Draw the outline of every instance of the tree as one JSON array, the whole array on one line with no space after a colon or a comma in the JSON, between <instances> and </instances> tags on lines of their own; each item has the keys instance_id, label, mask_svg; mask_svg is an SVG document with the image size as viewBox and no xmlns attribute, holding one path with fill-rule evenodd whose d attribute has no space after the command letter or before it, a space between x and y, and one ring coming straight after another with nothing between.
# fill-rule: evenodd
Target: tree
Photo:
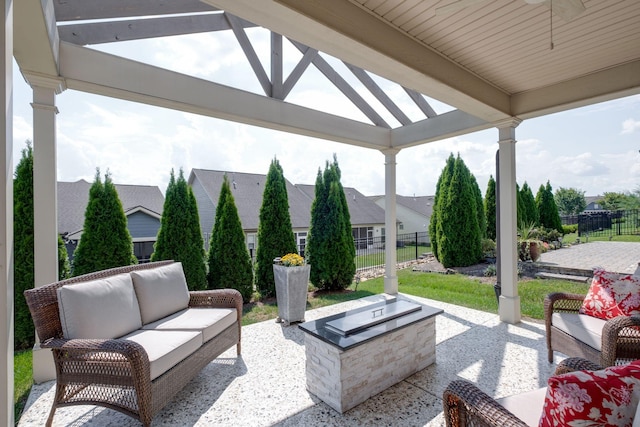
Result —
<instances>
[{"instance_id":1,"label":"tree","mask_svg":"<svg viewBox=\"0 0 640 427\"><path fill-rule=\"evenodd\" d=\"M471 173L458 154L455 163L452 177L442 199L444 203L439 209L439 219L442 229L442 233L438 242L439 260L445 267L460 266L467 266L477 263L482 256L481 236L478 221L477 210L482 207L477 206L472 183Z\"/></svg>"},{"instance_id":2,"label":"tree","mask_svg":"<svg viewBox=\"0 0 640 427\"><path fill-rule=\"evenodd\" d=\"M191 188L187 184L181 168L177 181L172 169L170 179L166 192L160 227L152 256L150 261L171 260L181 262L189 290L201 290L206 288L206 278L205 253L196 200Z\"/></svg>"},{"instance_id":3,"label":"tree","mask_svg":"<svg viewBox=\"0 0 640 427\"><path fill-rule=\"evenodd\" d=\"M439 253L438 242L440 239L442 234L442 230L440 222L440 212L441 208L444 204L443 198L447 191L448 184L452 176L455 163L455 158L452 152L446 162L445 167L441 173L437 182L433 208L429 226L429 233L432 252L435 257L439 260Z\"/></svg>"},{"instance_id":4,"label":"tree","mask_svg":"<svg viewBox=\"0 0 640 427\"><path fill-rule=\"evenodd\" d=\"M82 236L74 254L74 259L71 273L76 276L115 267L138 263L133 251L132 239L127 227L127 220L116 190L109 173L105 174L104 183L102 183L99 170L97 170L95 180L89 191L89 200L86 210Z\"/></svg>"},{"instance_id":5,"label":"tree","mask_svg":"<svg viewBox=\"0 0 640 427\"><path fill-rule=\"evenodd\" d=\"M526 181L525 181L521 190L520 191L520 195L523 207L524 213L525 213L523 217L525 224L532 224L536 225L539 224L539 217L537 205L531 189Z\"/></svg>"},{"instance_id":6,"label":"tree","mask_svg":"<svg viewBox=\"0 0 640 427\"><path fill-rule=\"evenodd\" d=\"M223 208L225 204L227 197L232 195L231 194L230 186L223 183L228 181L225 175L218 200L216 208L214 223L211 234L207 262L208 266L207 281L209 289L215 289L221 287L220 279L221 275L221 269L220 260L222 256L222 252L225 242L221 238L222 232L220 227L222 214L224 210Z\"/></svg>"},{"instance_id":7,"label":"tree","mask_svg":"<svg viewBox=\"0 0 640 427\"><path fill-rule=\"evenodd\" d=\"M332 290L343 289L351 284L355 271L355 247L351 229L350 216L344 190L340 182L341 174L335 154L333 163L326 162L324 173L318 170L315 188L315 196L311 209L311 224L307 249L309 263L311 264L310 280L317 288Z\"/></svg>"},{"instance_id":8,"label":"tree","mask_svg":"<svg viewBox=\"0 0 640 427\"><path fill-rule=\"evenodd\" d=\"M33 195L33 151L31 141L26 141L27 146L22 151L22 156L16 168L14 184L14 255L15 259L14 272L14 348L19 349L31 348L35 342L35 332L32 320L23 292L34 287L34 218ZM58 277L60 281L69 277L70 269L69 259L63 239L58 234Z\"/></svg>"},{"instance_id":9,"label":"tree","mask_svg":"<svg viewBox=\"0 0 640 427\"><path fill-rule=\"evenodd\" d=\"M214 259L219 272L215 283L216 287L237 289L241 294L244 302L249 302L253 291L253 275L251 261L245 242L245 237L233 196L230 191L228 179L225 174L223 181L221 193L225 192L224 203L218 205L216 215L219 219L214 225L214 236L211 240L216 242L217 246L214 253Z\"/></svg>"},{"instance_id":10,"label":"tree","mask_svg":"<svg viewBox=\"0 0 640 427\"><path fill-rule=\"evenodd\" d=\"M275 295L275 286L272 263L274 258L283 256L288 253L297 253L297 247L291 224L287 190L283 170L278 160L274 158L271 163L266 180L259 217L256 275L255 280L257 289L263 297Z\"/></svg>"},{"instance_id":11,"label":"tree","mask_svg":"<svg viewBox=\"0 0 640 427\"><path fill-rule=\"evenodd\" d=\"M585 192L574 188L565 188L561 187L554 193L554 199L560 213L565 215L580 214L586 207Z\"/></svg>"},{"instance_id":12,"label":"tree","mask_svg":"<svg viewBox=\"0 0 640 427\"><path fill-rule=\"evenodd\" d=\"M524 201L521 192L519 185L516 182L516 196L517 218L517 226L522 226L526 221L526 213Z\"/></svg>"},{"instance_id":13,"label":"tree","mask_svg":"<svg viewBox=\"0 0 640 427\"><path fill-rule=\"evenodd\" d=\"M632 193L612 192L605 192L603 198L598 201L598 202L604 209L609 210L615 210L638 209L640 206L640 199L636 195Z\"/></svg>"},{"instance_id":14,"label":"tree","mask_svg":"<svg viewBox=\"0 0 640 427\"><path fill-rule=\"evenodd\" d=\"M536 203L539 214L540 225L547 229L554 229L561 233L563 232L561 220L554 199L551 185L548 180L546 186L541 185L536 196Z\"/></svg>"},{"instance_id":15,"label":"tree","mask_svg":"<svg viewBox=\"0 0 640 427\"><path fill-rule=\"evenodd\" d=\"M33 198L33 151L30 141L27 141L27 147L22 150L22 156L16 168L14 183L14 296L14 345L16 349L25 349L34 345L34 326L23 292L34 287L34 221Z\"/></svg>"},{"instance_id":16,"label":"tree","mask_svg":"<svg viewBox=\"0 0 640 427\"><path fill-rule=\"evenodd\" d=\"M483 206L483 200L482 193L475 177L473 174L470 174L471 183L473 192L475 197L476 207L476 214L478 219L478 223L480 235L481 239L486 237L487 224Z\"/></svg>"},{"instance_id":17,"label":"tree","mask_svg":"<svg viewBox=\"0 0 640 427\"><path fill-rule=\"evenodd\" d=\"M488 182L487 187L484 203L484 209L486 220L486 232L487 238L491 239L495 241L497 237L496 232L496 212L497 208L496 199L496 183L492 175L491 175Z\"/></svg>"}]
</instances>

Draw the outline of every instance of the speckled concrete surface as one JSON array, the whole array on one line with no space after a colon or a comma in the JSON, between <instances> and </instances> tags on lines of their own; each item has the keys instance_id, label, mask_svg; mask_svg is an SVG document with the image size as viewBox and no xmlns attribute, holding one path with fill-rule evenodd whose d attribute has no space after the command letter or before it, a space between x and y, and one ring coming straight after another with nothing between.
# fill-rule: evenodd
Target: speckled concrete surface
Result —
<instances>
[{"instance_id":1,"label":"speckled concrete surface","mask_svg":"<svg viewBox=\"0 0 640 427\"><path fill-rule=\"evenodd\" d=\"M423 303L444 309L445 313L436 318L436 364L412 376L341 415L305 390L305 356L302 332L294 325L286 328L272 320L244 327L242 341L243 355L237 359L233 348L206 367L153 421L155 426L443 426L441 395L448 382L459 377L474 381L489 394L499 397L542 387L556 366L547 362L544 338L544 324L524 322L514 326L501 323L496 315L420 298L408 297ZM139 426L138 422L115 411L89 406L79 406L57 409L53 426ZM24 427L44 425L50 408L54 390L54 382L34 386L19 426ZM379 300L381 295L309 311L305 318L312 320Z\"/></svg>"}]
</instances>

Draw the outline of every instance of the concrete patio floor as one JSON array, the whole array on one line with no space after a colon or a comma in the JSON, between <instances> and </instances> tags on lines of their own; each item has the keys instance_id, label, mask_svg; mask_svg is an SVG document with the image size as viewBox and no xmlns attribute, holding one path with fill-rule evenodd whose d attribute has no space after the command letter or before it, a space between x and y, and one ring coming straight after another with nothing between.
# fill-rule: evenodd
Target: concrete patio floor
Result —
<instances>
[{"instance_id":1,"label":"concrete patio floor","mask_svg":"<svg viewBox=\"0 0 640 427\"><path fill-rule=\"evenodd\" d=\"M235 347L210 364L154 418L153 426L384 426L443 426L441 393L452 379L463 378L474 382L489 395L501 397L545 386L562 355L556 354L554 364L547 363L544 324L526 321L514 326L501 323L497 315L421 298L406 296L421 303L444 309L436 321L436 363L341 415L305 390L305 354L303 332L295 325L286 328L272 320L244 327L242 331L242 357L235 357ZM78 406L57 409L53 426L140 426L138 422L115 411L91 406ZM50 408L54 390L54 381L33 387L19 426L44 426ZM370 297L308 311L305 319L312 320L381 300L382 296Z\"/></svg>"}]
</instances>

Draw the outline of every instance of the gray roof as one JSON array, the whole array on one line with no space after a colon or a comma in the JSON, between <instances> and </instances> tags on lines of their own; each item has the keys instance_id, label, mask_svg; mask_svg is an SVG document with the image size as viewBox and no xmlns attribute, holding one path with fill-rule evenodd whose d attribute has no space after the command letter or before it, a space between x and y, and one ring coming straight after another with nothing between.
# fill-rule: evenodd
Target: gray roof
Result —
<instances>
[{"instance_id":1,"label":"gray roof","mask_svg":"<svg viewBox=\"0 0 640 427\"><path fill-rule=\"evenodd\" d=\"M84 223L84 216L89 197L89 190L92 184L84 180L80 180L75 182L57 182L58 224L58 231L60 234L67 233L73 233L82 230ZM157 186L126 185L119 184L115 184L116 189L126 215L126 213L138 207L154 212L161 216L164 203L164 197Z\"/></svg>"},{"instance_id":2,"label":"gray roof","mask_svg":"<svg viewBox=\"0 0 640 427\"><path fill-rule=\"evenodd\" d=\"M244 230L257 230L259 223L259 213L262 203L262 198L266 181L266 175L258 174L197 169L193 169L189 180L191 184L195 178L200 182L215 208L217 206L224 175L228 175L230 186L242 225ZM285 179L287 189L290 215L293 228L308 228L310 221L310 209L312 200L297 190L295 186Z\"/></svg>"},{"instance_id":3,"label":"gray roof","mask_svg":"<svg viewBox=\"0 0 640 427\"><path fill-rule=\"evenodd\" d=\"M259 223L259 212L262 202L262 197L266 180L266 175L258 174L219 171L200 169L193 169L189 180L190 184L196 178L205 190L214 206L218 203L219 195L224 175L227 175L231 185L231 189L242 224L244 230L257 230ZM315 186L298 184L294 185L285 179L287 188L290 214L293 228L308 228L310 224L311 205L315 196ZM371 224L384 224L385 220L384 210L353 188L344 188L347 197L352 226Z\"/></svg>"},{"instance_id":4,"label":"gray roof","mask_svg":"<svg viewBox=\"0 0 640 427\"><path fill-rule=\"evenodd\" d=\"M435 196L405 196L397 195L396 200L398 205L401 205L418 213L427 217L429 217L432 215L434 200Z\"/></svg>"},{"instance_id":5,"label":"gray roof","mask_svg":"<svg viewBox=\"0 0 640 427\"><path fill-rule=\"evenodd\" d=\"M352 226L379 224L385 224L385 213L383 209L374 203L374 201L364 195L354 188L350 187L343 187L347 201ZM315 197L315 186L311 185L297 184L296 187L306 194L312 201Z\"/></svg>"}]
</instances>

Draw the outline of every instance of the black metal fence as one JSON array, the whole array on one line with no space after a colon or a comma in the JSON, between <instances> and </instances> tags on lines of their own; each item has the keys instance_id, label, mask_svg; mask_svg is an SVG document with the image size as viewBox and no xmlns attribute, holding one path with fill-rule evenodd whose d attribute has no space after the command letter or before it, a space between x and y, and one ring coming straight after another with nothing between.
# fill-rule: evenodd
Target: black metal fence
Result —
<instances>
[{"instance_id":1,"label":"black metal fence","mask_svg":"<svg viewBox=\"0 0 640 427\"><path fill-rule=\"evenodd\" d=\"M385 257L386 239L383 235L382 237L375 237L359 239L354 239L356 250L356 270L359 272L383 268L385 265ZM401 263L418 259L423 253L430 252L430 243L427 231L414 233L398 234L395 242L397 263Z\"/></svg>"},{"instance_id":2,"label":"black metal fence","mask_svg":"<svg viewBox=\"0 0 640 427\"><path fill-rule=\"evenodd\" d=\"M624 210L583 213L578 216L578 236L601 236L632 235L640 234L640 210Z\"/></svg>"}]
</instances>

